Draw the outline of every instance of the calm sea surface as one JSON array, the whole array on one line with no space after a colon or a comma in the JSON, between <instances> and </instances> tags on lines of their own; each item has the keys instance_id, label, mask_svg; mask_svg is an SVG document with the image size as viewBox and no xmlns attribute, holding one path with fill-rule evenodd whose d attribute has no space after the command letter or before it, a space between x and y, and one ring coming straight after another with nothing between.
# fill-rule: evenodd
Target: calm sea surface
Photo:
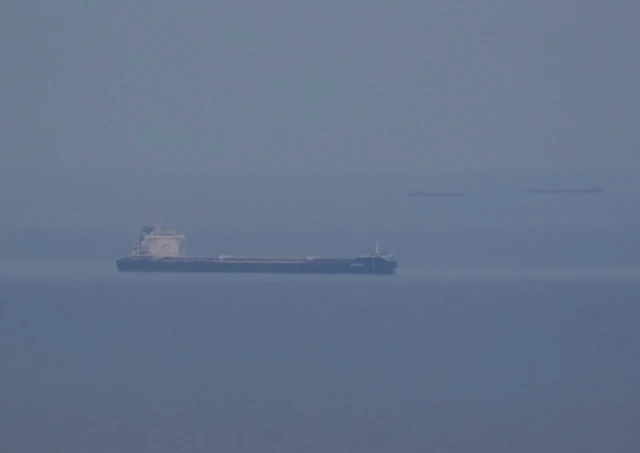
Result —
<instances>
[{"instance_id":1,"label":"calm sea surface","mask_svg":"<svg viewBox=\"0 0 640 453\"><path fill-rule=\"evenodd\" d=\"M118 275L111 259L0 259L0 452L56 452L400 452L640 452L640 330L640 266L420 266L415 258L394 277L223 275Z\"/></svg>"}]
</instances>

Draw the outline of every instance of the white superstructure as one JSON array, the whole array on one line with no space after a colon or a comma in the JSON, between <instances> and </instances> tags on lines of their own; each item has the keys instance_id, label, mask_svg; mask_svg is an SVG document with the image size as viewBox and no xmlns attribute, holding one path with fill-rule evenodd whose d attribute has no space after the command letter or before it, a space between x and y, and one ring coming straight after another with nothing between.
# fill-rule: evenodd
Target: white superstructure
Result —
<instances>
[{"instance_id":1,"label":"white superstructure","mask_svg":"<svg viewBox=\"0 0 640 453\"><path fill-rule=\"evenodd\" d=\"M174 230L176 229L166 229L160 223L152 227L144 227L136 245L134 246L132 256L146 256L163 258L164 257L177 257L181 256L181 243L185 237Z\"/></svg>"}]
</instances>

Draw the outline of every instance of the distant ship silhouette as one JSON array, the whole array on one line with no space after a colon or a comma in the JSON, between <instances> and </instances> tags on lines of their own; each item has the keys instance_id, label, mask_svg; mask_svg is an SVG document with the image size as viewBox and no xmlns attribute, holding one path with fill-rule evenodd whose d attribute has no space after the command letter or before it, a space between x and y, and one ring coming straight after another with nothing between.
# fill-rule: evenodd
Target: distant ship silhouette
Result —
<instances>
[{"instance_id":1,"label":"distant ship silhouette","mask_svg":"<svg viewBox=\"0 0 640 453\"><path fill-rule=\"evenodd\" d=\"M422 190L414 190L407 193L407 197L459 197L463 196L463 192L430 192Z\"/></svg>"},{"instance_id":2,"label":"distant ship silhouette","mask_svg":"<svg viewBox=\"0 0 640 453\"><path fill-rule=\"evenodd\" d=\"M599 188L586 188L584 189L531 189L527 190L531 193L540 194L598 194L603 192L603 189Z\"/></svg>"}]
</instances>

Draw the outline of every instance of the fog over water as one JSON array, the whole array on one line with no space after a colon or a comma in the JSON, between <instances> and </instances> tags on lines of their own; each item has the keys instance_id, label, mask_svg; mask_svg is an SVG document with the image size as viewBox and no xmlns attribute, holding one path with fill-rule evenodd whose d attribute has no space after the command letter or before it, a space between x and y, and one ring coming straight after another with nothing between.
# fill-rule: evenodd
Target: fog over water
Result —
<instances>
[{"instance_id":1,"label":"fog over water","mask_svg":"<svg viewBox=\"0 0 640 453\"><path fill-rule=\"evenodd\" d=\"M640 223L637 204L638 183L633 172L406 172L337 171L331 172L232 172L119 173L94 171L47 174L40 172L5 172L0 184L5 216L1 225L4 257L114 259L128 252L141 225L163 219L187 235L186 250L189 254L328 255L348 255L371 252L377 237L387 251L395 253L405 266L603 266L633 266L637 261L637 229ZM601 194L533 194L526 191L533 187L566 188L604 188ZM452 198L412 198L405 195L415 187L436 191L462 191L465 196Z\"/></svg>"},{"instance_id":2,"label":"fog over water","mask_svg":"<svg viewBox=\"0 0 640 453\"><path fill-rule=\"evenodd\" d=\"M520 4L496 0L481 2L404 1L400 3L354 0L310 5L291 0L237 2L196 0L179 4L169 0L127 2L7 1L0 8L0 51L4 55L2 109L2 168L77 169L171 172L176 167L187 171L284 170L294 173L302 169L396 170L485 169L638 169L639 134L636 124L640 103L638 86L640 38L635 22L640 7L633 1L618 0L611 2L562 0Z\"/></svg>"},{"instance_id":3,"label":"fog over water","mask_svg":"<svg viewBox=\"0 0 640 453\"><path fill-rule=\"evenodd\" d=\"M14 452L390 452L639 452L638 358L640 284L640 154L640 63L639 5L632 1L476 2L347 0L314 4L290 0L256 1L9 1L0 5L0 230L0 451ZM268 275L133 275L116 272L115 259L128 254L141 227L160 219L184 232L189 255L349 256L373 252L376 239L399 260L399 273L393 277ZM596 194L534 194L529 189L595 189ZM407 197L413 191L463 193L461 197Z\"/></svg>"}]
</instances>

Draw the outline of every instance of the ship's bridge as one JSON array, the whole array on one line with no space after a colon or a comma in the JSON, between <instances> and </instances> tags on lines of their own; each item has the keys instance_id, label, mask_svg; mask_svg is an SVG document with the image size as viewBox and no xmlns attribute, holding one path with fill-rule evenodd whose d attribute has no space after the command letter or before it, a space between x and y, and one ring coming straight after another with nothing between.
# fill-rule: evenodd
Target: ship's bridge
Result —
<instances>
[{"instance_id":1,"label":"ship's bridge","mask_svg":"<svg viewBox=\"0 0 640 453\"><path fill-rule=\"evenodd\" d=\"M138 241L133 249L133 256L143 256L163 258L166 257L177 257L181 256L181 243L186 236L177 233L174 229L166 229L161 225L157 225L153 227L144 227Z\"/></svg>"}]
</instances>

